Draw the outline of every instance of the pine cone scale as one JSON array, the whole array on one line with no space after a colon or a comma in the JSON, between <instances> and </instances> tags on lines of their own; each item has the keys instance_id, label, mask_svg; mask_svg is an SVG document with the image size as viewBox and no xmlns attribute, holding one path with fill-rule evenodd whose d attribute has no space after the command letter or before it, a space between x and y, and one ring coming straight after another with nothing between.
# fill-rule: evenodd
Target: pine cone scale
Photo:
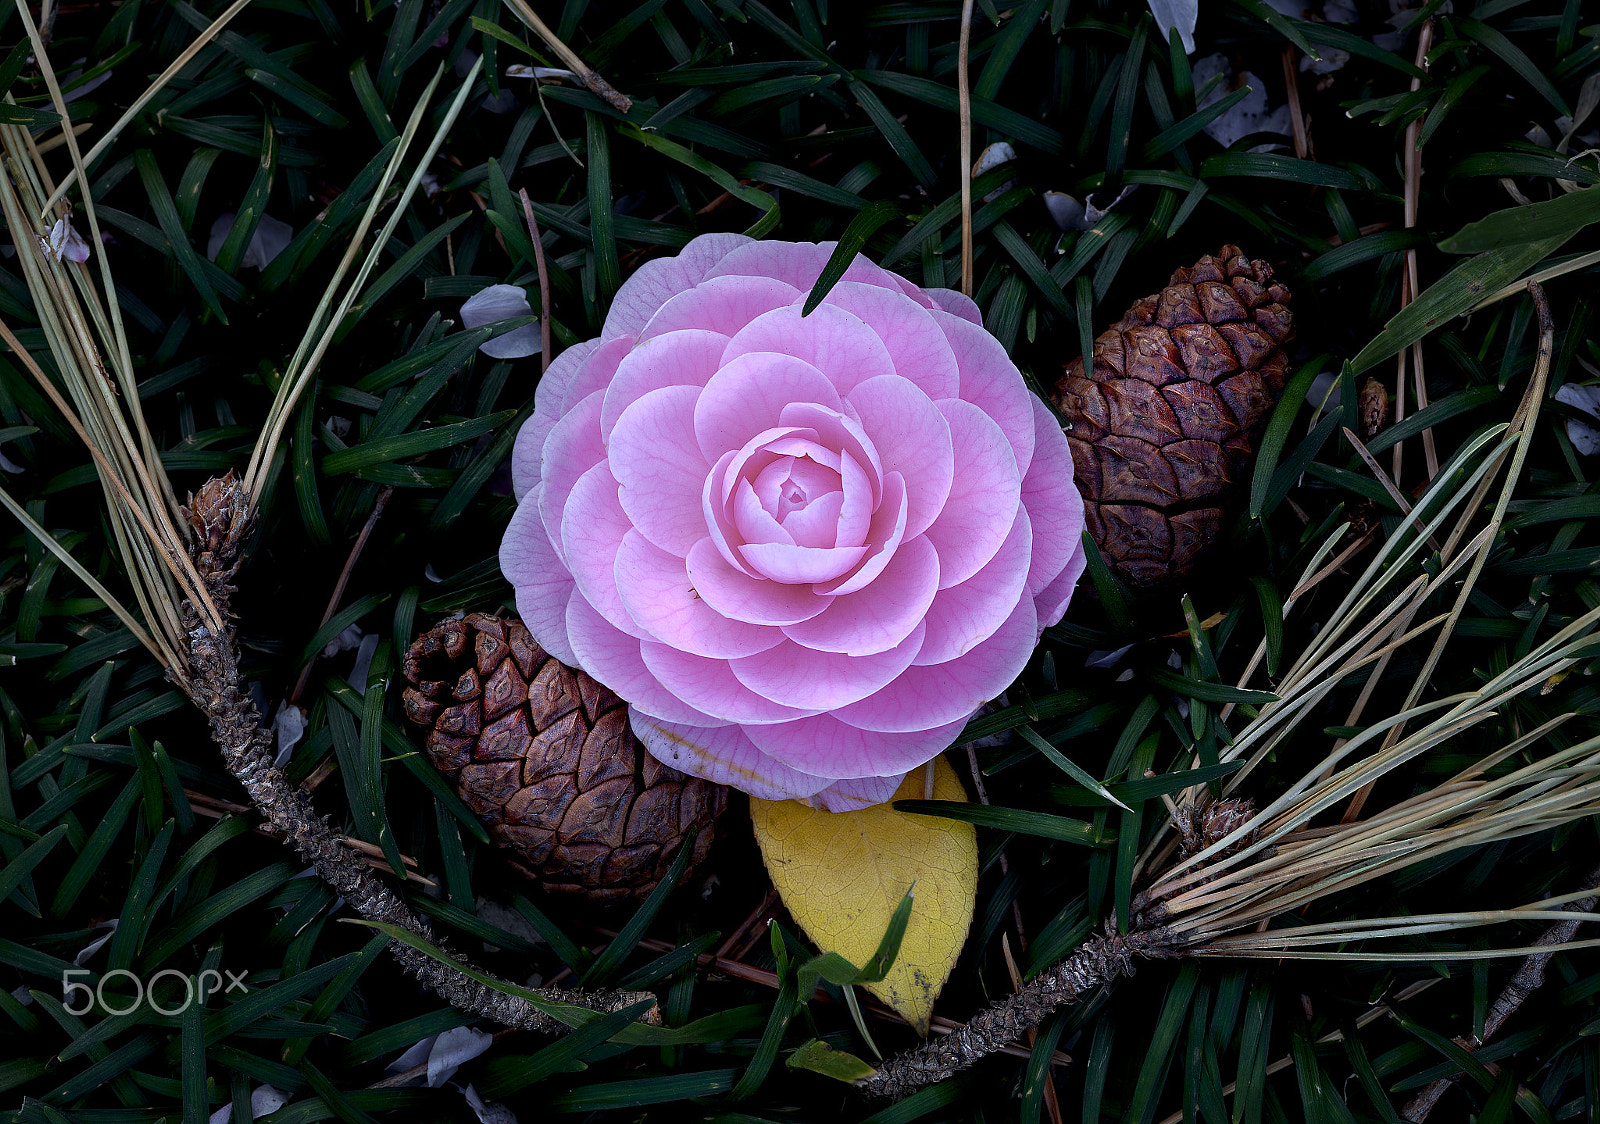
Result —
<instances>
[{"instance_id":1,"label":"pine cone scale","mask_svg":"<svg viewBox=\"0 0 1600 1124\"><path fill-rule=\"evenodd\" d=\"M1220 531L1224 508L1247 477L1261 434L1284 386L1288 361L1281 346L1294 335L1288 292L1275 282L1266 262L1247 260L1235 246L1225 246L1220 253L1174 273L1164 290L1135 302L1120 320L1095 340L1087 370L1082 357L1068 365L1057 385L1056 404L1068 421L1077 484L1086 502L1086 525L1112 570L1133 586L1150 589L1186 575Z\"/></svg>"},{"instance_id":2,"label":"pine cone scale","mask_svg":"<svg viewBox=\"0 0 1600 1124\"><path fill-rule=\"evenodd\" d=\"M442 623L413 644L405 660L407 719L427 730L425 748L434 765L455 784L464 802L489 828L492 839L520 855L550 891L580 894L600 903L645 897L664 875L687 837L696 832L694 863L702 861L710 847L713 823L726 804L726 790L662 766L642 751L629 729L626 706L611 691L540 650L521 622L476 614Z\"/></svg>"}]
</instances>

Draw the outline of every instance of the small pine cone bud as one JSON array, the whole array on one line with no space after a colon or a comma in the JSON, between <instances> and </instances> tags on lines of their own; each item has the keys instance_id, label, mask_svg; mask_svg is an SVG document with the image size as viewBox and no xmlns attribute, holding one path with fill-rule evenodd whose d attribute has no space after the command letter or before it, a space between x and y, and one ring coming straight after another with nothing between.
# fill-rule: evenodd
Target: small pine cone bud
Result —
<instances>
[{"instance_id":1,"label":"small pine cone bud","mask_svg":"<svg viewBox=\"0 0 1600 1124\"><path fill-rule=\"evenodd\" d=\"M630 733L626 705L601 684L543 652L521 622L476 613L442 622L411 645L404 662L404 704L409 721L426 730L425 750L499 844L518 854L551 892L579 894L601 905L647 896L664 876L687 836L696 833L690 872L704 861L712 842L715 822L727 803L724 787L684 775L656 761Z\"/></svg>"},{"instance_id":2,"label":"small pine cone bud","mask_svg":"<svg viewBox=\"0 0 1600 1124\"><path fill-rule=\"evenodd\" d=\"M1195 855L1223 839L1248 822L1256 812L1254 801L1249 798L1225 798L1208 802L1202 807L1191 804L1185 805L1174 819L1174 825L1179 835L1179 853L1180 861ZM1248 846L1254 841L1255 833L1251 832L1232 843L1213 859L1224 858Z\"/></svg>"},{"instance_id":3,"label":"small pine cone bud","mask_svg":"<svg viewBox=\"0 0 1600 1124\"><path fill-rule=\"evenodd\" d=\"M1087 372L1082 356L1068 365L1056 388L1055 403L1068 422L1077 485L1085 500L1087 526L1111 570L1136 589L1154 589L1184 577L1220 532L1224 510L1252 464L1262 432L1284 386L1287 361L1282 345L1294 335L1287 290L1275 282L1269 264L1248 259L1230 244L1191 267L1177 270L1163 291L1136 302L1119 321L1096 339Z\"/></svg>"}]
</instances>

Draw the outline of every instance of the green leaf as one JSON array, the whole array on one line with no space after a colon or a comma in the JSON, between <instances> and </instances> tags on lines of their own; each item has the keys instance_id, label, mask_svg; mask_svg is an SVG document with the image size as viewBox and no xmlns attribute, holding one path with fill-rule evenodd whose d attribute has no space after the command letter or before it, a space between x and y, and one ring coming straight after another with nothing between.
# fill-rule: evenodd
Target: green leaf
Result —
<instances>
[{"instance_id":1,"label":"green leaf","mask_svg":"<svg viewBox=\"0 0 1600 1124\"><path fill-rule=\"evenodd\" d=\"M1103 846L1113 841L1114 835L1097 832L1093 825L1082 821L1026 810L949 801L901 800L894 802L893 807L902 812L951 818L990 828L1039 836L1087 846Z\"/></svg>"},{"instance_id":2,"label":"green leaf","mask_svg":"<svg viewBox=\"0 0 1600 1124\"><path fill-rule=\"evenodd\" d=\"M849 1053L835 1049L820 1039L812 1039L790 1054L785 1064L790 1068L809 1071L848 1083L854 1083L874 1076L878 1071L861 1059Z\"/></svg>"},{"instance_id":3,"label":"green leaf","mask_svg":"<svg viewBox=\"0 0 1600 1124\"><path fill-rule=\"evenodd\" d=\"M1465 226L1461 230L1439 243L1439 249L1449 253L1476 253L1560 236L1564 240L1573 236L1584 227L1600 220L1600 187L1590 187L1546 201L1503 209Z\"/></svg>"},{"instance_id":4,"label":"green leaf","mask_svg":"<svg viewBox=\"0 0 1600 1124\"><path fill-rule=\"evenodd\" d=\"M874 202L858 213L838 239L836 246L805 301L801 316L808 316L821 304L833 287L840 280L872 234L885 224L901 216L901 211L897 201L887 199Z\"/></svg>"}]
</instances>

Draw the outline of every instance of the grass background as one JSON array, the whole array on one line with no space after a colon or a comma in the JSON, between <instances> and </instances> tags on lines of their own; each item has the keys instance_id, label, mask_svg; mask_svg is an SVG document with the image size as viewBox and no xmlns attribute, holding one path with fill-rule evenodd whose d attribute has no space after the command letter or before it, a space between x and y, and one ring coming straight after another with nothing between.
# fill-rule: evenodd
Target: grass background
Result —
<instances>
[{"instance_id":1,"label":"grass background","mask_svg":"<svg viewBox=\"0 0 1600 1124\"><path fill-rule=\"evenodd\" d=\"M560 35L636 104L626 118L576 86L504 78L513 64L550 64L542 46L493 0L257 0L157 98L91 170L137 365L143 406L180 490L244 463L282 368L375 182L383 148L441 66L435 122L473 52L485 56L472 100L431 169L438 189L402 217L380 274L342 328L313 395L298 409L241 576L240 635L262 702L273 708L329 639L350 623L381 637L371 690L384 690L381 723L347 683L353 655L314 662L309 725L289 767L297 779L326 773L318 807L375 843L381 830L439 889L407 888L412 902L468 950L512 979L584 972L629 914L596 914L541 896L513 872L411 749L399 708L399 653L436 618L510 603L494 559L513 502L504 467L539 361L492 362L457 323L465 297L496 281L525 285L539 308L531 245L514 192L532 197L549 260L557 346L588 338L629 270L707 230L748 230L805 241L864 234L863 250L925 284L958 279L957 3L652 0L540 6ZM1435 245L1488 211L1600 180L1593 154L1568 159L1526 139L1557 121L1600 73L1600 28L1577 0L1436 4L1432 61L1412 92L1415 26L1397 54L1373 47L1387 3L1358 2L1359 23L1288 19L1255 3L1207 2L1194 58L1221 51L1280 105L1292 67L1311 148L1302 159L1285 136L1248 136L1226 151L1201 131L1190 62L1127 0L979 0L972 36L975 147L1007 139L1018 159L978 182L976 293L987 322L1038 386L1172 269L1231 240L1275 266L1295 295L1294 367L1338 370L1397 310L1403 251L1416 248L1425 285L1457 260ZM272 1122L474 1119L455 1090L381 1087L384 1065L419 1038L462 1024L379 955L367 932L266 837L222 768L198 718L129 636L53 559L12 525L0 530L0 1102L21 1121L201 1120L230 1100L243 1120L251 1087L268 1082L293 1094ZM775 1064L757 1093L731 1102L728 1092L754 1057L776 993L687 965L760 906L769 888L736 800L717 843L711 881L650 905L588 980L657 987L673 1025L711 1016L703 1041L671 1050L505 1035L456 1076L526 1120L1039 1120L1042 1072L1058 1047L1073 1057L1052 1071L1064 1120L1394 1120L1409 1095L1462 1060L1453 1036L1471 1035L1510 964L1151 966L1104 998L1048 1023L1031 1059L988 1061L970 1075L878 1112L842 1087ZM1187 592L1207 630L1204 653L1187 638L1178 596L1132 602L1109 584L1085 588L1013 692L1009 721L1029 723L1077 763L1108 780L1170 769L1224 736L1217 704L1236 679L1319 534L1352 516L1392 521L1397 512L1342 439L1295 416L1289 443L1259 470L1272 502L1246 517ZM1087 819L1118 839L1092 848L987 828L975 927L940 1010L957 1019L1009 990L1001 934L1008 933L1023 972L1050 964L1099 924L1128 890L1135 844L1163 815L1158 799L1129 814L1101 807L1021 741L980 753L999 806ZM1440 693L1467 688L1600 597L1594 461L1577 456L1559 423L1569 410L1547 402L1520 498L1436 681ZM1435 1118L1600 1119L1600 960L1561 954L1546 986L1485 1050ZM1323 907L1318 918L1508 905L1576 887L1596 864L1595 824L1587 823L1411 871ZM3 483L113 590L120 587L88 458L24 373L0 356L0 440L22 472ZM51 56L110 79L71 104L73 120L102 130L223 7L182 2L67 5L56 13ZM1424 347L1442 451L1512 412L1534 357L1533 309L1525 297L1443 326ZM119 1015L61 1007L60 978L110 919L116 936L85 962L92 983L119 968L160 982L171 1008L195 973L246 972L250 995L214 996L206 1008ZM1551 386L1594 379L1595 272L1577 272L1550 285L1559 330ZM204 258L210 224L223 212L273 215L297 232L269 267ZM1577 673L1460 747L1576 709L1569 736L1592 736L1600 707L1591 677ZM46 101L13 12L0 24L1 70L20 106ZM1091 230L1063 235L1040 202L1045 191L1110 198L1138 186ZM787 1046L816 1035L862 1053L839 1003L817 1002L792 1023ZM0 263L0 315L48 366L16 268ZM1427 139L1416 230L1403 227L1405 126L1419 117ZM394 489L338 611L321 627L324 606L381 489ZM1396 658L1368 716L1394 703L1417 668ZM1298 70L1306 45L1350 51L1326 77ZM1451 754L1420 762L1401 785L1426 785L1450 774ZM1347 711L1358 684L1307 724L1312 744ZM1317 593L1283 643L1292 651L1335 592ZM909 1045L909 1032L869 1020L885 1050ZM1408 441L1403 487L1421 482L1421 449ZM1133 646L1114 668L1086 668L1089 654ZM127 1009L133 986L112 974L105 992ZM773 966L764 942L742 954L755 969ZM352 777L383 776L381 801Z\"/></svg>"}]
</instances>

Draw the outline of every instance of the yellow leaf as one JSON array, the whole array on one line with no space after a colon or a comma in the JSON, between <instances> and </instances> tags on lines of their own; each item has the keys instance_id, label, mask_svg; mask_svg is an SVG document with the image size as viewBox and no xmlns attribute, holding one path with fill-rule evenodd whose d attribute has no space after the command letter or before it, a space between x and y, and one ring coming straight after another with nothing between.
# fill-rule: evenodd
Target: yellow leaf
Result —
<instances>
[{"instance_id":1,"label":"yellow leaf","mask_svg":"<svg viewBox=\"0 0 1600 1124\"><path fill-rule=\"evenodd\" d=\"M887 803L857 811L831 813L794 801L750 800L755 835L776 889L796 922L822 951L837 953L859 967L871 958L905 892L915 883L914 904L899 954L883 982L863 985L908 1020L919 1033L926 1035L933 1004L949 975L965 941L973 913L979 860L974 826L961 821L897 812ZM935 760L934 799L964 801L968 798L950 765L941 757ZM923 799L924 769L909 773L894 799Z\"/></svg>"}]
</instances>

